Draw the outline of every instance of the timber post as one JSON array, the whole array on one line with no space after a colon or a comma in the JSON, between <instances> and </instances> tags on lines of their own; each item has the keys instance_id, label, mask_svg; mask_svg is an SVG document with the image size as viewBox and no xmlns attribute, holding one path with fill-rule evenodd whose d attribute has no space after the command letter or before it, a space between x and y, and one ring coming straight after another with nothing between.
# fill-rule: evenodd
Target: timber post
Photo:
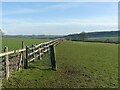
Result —
<instances>
[{"instance_id":1,"label":"timber post","mask_svg":"<svg viewBox=\"0 0 120 90\"><path fill-rule=\"evenodd\" d=\"M35 48L34 44L33 46L32 44L32 51L33 53L32 58L35 58L35 52L34 54ZM34 63L34 60L33 61Z\"/></svg>"},{"instance_id":2,"label":"timber post","mask_svg":"<svg viewBox=\"0 0 120 90\"><path fill-rule=\"evenodd\" d=\"M7 55L5 55L5 76L8 81L9 75L9 56ZM5 47L4 52L8 52L8 47Z\"/></svg>"},{"instance_id":3,"label":"timber post","mask_svg":"<svg viewBox=\"0 0 120 90\"><path fill-rule=\"evenodd\" d=\"M50 48L50 56L51 62L52 70L56 70L56 60L55 56L54 45L51 45Z\"/></svg>"},{"instance_id":4,"label":"timber post","mask_svg":"<svg viewBox=\"0 0 120 90\"><path fill-rule=\"evenodd\" d=\"M28 67L28 46L26 46L26 59L24 61L24 69L27 69Z\"/></svg>"},{"instance_id":5,"label":"timber post","mask_svg":"<svg viewBox=\"0 0 120 90\"><path fill-rule=\"evenodd\" d=\"M22 68L24 68L24 63L25 55L24 51L21 52L22 56ZM22 43L22 49L25 49L25 46L23 40Z\"/></svg>"}]
</instances>

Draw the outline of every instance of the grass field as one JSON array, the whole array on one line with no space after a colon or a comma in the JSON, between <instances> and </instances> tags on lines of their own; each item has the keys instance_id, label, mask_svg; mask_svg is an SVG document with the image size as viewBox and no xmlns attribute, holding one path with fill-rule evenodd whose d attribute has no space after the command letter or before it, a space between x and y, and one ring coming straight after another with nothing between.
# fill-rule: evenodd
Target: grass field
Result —
<instances>
[{"instance_id":1,"label":"grass field","mask_svg":"<svg viewBox=\"0 0 120 90\"><path fill-rule=\"evenodd\" d=\"M109 40L114 42L118 41L118 37L102 37L100 38L89 38L89 40L97 41L95 40L100 41L104 41L109 39Z\"/></svg>"},{"instance_id":2,"label":"grass field","mask_svg":"<svg viewBox=\"0 0 120 90\"><path fill-rule=\"evenodd\" d=\"M104 87L108 88L117 88L118 86L118 45L116 44L95 43L84 42L64 41L56 47L56 53L57 67L57 71L53 71L50 69L50 62L49 55L46 55L41 61L37 60L29 65L29 69L25 69L18 72L10 77L8 81L4 81L3 83L3 87L8 88L86 88L84 87L91 88L100 88Z\"/></svg>"},{"instance_id":3,"label":"grass field","mask_svg":"<svg viewBox=\"0 0 120 90\"><path fill-rule=\"evenodd\" d=\"M2 48L3 50L5 46L9 47L9 52L10 50L21 49L22 47L22 41L23 41L25 45L31 46L33 44L37 44L48 41L48 39L36 39L22 38L2 38Z\"/></svg>"}]
</instances>

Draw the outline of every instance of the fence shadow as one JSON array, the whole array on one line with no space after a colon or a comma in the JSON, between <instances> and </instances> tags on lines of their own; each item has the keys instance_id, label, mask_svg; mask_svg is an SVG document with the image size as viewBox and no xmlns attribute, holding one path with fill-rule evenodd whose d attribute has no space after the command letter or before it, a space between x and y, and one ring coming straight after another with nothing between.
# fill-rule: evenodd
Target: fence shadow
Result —
<instances>
[{"instance_id":1,"label":"fence shadow","mask_svg":"<svg viewBox=\"0 0 120 90\"><path fill-rule=\"evenodd\" d=\"M52 68L48 67L46 67L42 68L44 67L32 66L27 67L30 69L34 69L45 70L52 70Z\"/></svg>"}]
</instances>

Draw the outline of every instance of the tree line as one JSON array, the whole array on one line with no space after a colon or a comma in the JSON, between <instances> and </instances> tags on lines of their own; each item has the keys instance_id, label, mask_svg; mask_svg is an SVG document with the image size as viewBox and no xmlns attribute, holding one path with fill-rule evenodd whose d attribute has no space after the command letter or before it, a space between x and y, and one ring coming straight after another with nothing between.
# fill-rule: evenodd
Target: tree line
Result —
<instances>
[{"instance_id":1,"label":"tree line","mask_svg":"<svg viewBox=\"0 0 120 90\"><path fill-rule=\"evenodd\" d=\"M102 32L93 32L85 33L87 32L82 32L78 34L70 34L64 37L65 38L68 40L77 41L82 41L95 42L101 42L114 43L119 43L119 40L114 41L108 38L108 39L101 41L103 40L92 40L89 38L97 38L110 37L116 37L116 38L120 35L120 31L106 31Z\"/></svg>"}]
</instances>

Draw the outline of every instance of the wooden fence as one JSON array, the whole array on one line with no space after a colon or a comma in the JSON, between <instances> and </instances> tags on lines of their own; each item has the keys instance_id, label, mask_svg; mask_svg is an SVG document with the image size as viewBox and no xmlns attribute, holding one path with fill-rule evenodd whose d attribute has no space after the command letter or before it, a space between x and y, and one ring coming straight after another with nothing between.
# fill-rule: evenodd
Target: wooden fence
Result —
<instances>
[{"instance_id":1,"label":"wooden fence","mask_svg":"<svg viewBox=\"0 0 120 90\"><path fill-rule=\"evenodd\" d=\"M54 47L56 45L62 41L62 39L54 39L56 40L52 40L48 42L37 44L39 45L32 45L32 47L26 46L25 46L23 41L22 43L22 49L10 51L8 51L8 47L6 47L4 48L4 52L0 54L0 57L2 57L2 69L3 75L1 76L5 76L2 78L6 77L4 78L8 79L12 72L12 71L16 70L19 71L21 69L27 69L29 65L30 62L34 62L35 59L39 59L40 60L43 56L45 54L49 51L50 51L50 55L51 61L52 70L56 70L56 64L55 60Z\"/></svg>"}]
</instances>

